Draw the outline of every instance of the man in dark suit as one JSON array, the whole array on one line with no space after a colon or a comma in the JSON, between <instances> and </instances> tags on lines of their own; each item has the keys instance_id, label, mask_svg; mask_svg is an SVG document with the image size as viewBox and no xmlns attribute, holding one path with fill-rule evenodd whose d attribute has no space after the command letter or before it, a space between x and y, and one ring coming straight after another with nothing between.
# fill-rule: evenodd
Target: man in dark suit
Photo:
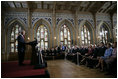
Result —
<instances>
[{"instance_id":1,"label":"man in dark suit","mask_svg":"<svg viewBox=\"0 0 118 79\"><path fill-rule=\"evenodd\" d=\"M101 42L100 45L97 55L98 60L100 58L98 57L104 56L105 50L107 49L104 44L105 43Z\"/></svg>"},{"instance_id":2,"label":"man in dark suit","mask_svg":"<svg viewBox=\"0 0 118 79\"><path fill-rule=\"evenodd\" d=\"M57 51L58 49L58 55L61 51L60 46L58 46Z\"/></svg>"},{"instance_id":3,"label":"man in dark suit","mask_svg":"<svg viewBox=\"0 0 118 79\"><path fill-rule=\"evenodd\" d=\"M26 49L25 44L26 44L25 41L24 34L25 36L25 31L23 29L17 38L18 42L18 59L20 67L21 66L25 64L23 64L25 53L25 47Z\"/></svg>"}]
</instances>

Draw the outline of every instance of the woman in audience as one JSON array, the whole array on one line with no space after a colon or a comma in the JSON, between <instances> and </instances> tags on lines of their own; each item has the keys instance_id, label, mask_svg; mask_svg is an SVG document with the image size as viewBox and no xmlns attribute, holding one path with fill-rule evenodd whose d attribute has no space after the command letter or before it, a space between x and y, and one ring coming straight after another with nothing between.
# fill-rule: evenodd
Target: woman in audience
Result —
<instances>
[{"instance_id":1,"label":"woman in audience","mask_svg":"<svg viewBox=\"0 0 118 79\"><path fill-rule=\"evenodd\" d=\"M109 58L105 60L106 65L107 63L107 69L109 74L112 70L113 65L112 67L113 62L117 63L117 42L114 42L113 46L114 48L112 54ZM110 67L111 67L111 68L110 69ZM116 68L117 68L117 67L116 66Z\"/></svg>"},{"instance_id":2,"label":"woman in audience","mask_svg":"<svg viewBox=\"0 0 118 79\"><path fill-rule=\"evenodd\" d=\"M100 66L101 64L101 71L103 71L104 67L104 61L110 57L112 53L112 49L113 50L110 43L107 43L107 48L105 52L104 56L101 56L97 65L96 64L96 68Z\"/></svg>"},{"instance_id":3,"label":"woman in audience","mask_svg":"<svg viewBox=\"0 0 118 79\"><path fill-rule=\"evenodd\" d=\"M93 52L93 49L91 44L88 48L88 52L86 54L85 52L85 56L81 61L81 65L84 61L86 64L86 59L91 57L91 56Z\"/></svg>"}]
</instances>

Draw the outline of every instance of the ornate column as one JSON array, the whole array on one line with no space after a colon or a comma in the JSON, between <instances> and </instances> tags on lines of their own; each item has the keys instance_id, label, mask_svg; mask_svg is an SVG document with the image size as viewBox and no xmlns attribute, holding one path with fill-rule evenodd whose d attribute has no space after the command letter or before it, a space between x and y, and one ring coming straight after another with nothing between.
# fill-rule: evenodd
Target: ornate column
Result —
<instances>
[{"instance_id":1,"label":"ornate column","mask_svg":"<svg viewBox=\"0 0 118 79\"><path fill-rule=\"evenodd\" d=\"M98 40L98 36L96 36L97 31L96 33L97 29L96 28L96 13L92 13L93 15L94 24L93 33L93 44L97 44Z\"/></svg>"},{"instance_id":2,"label":"ornate column","mask_svg":"<svg viewBox=\"0 0 118 79\"><path fill-rule=\"evenodd\" d=\"M30 8L28 8L28 17L27 15L28 19L28 28L27 30L28 34L28 38L29 36L30 40L33 40L33 36L32 31L33 28L31 24L32 22L31 23L31 18L32 14L31 16Z\"/></svg>"},{"instance_id":3,"label":"ornate column","mask_svg":"<svg viewBox=\"0 0 118 79\"><path fill-rule=\"evenodd\" d=\"M79 33L78 26L78 11L76 9L74 18L75 22L75 32L76 30L75 35L75 43L76 45L80 45L79 41L80 37L78 33Z\"/></svg>"},{"instance_id":4,"label":"ornate column","mask_svg":"<svg viewBox=\"0 0 118 79\"><path fill-rule=\"evenodd\" d=\"M56 2L54 2L53 7L52 15L52 19L53 29L52 27L53 31L52 29L53 33L52 36L52 40L51 40L53 44L52 47L56 46L57 44L56 29Z\"/></svg>"},{"instance_id":5,"label":"ornate column","mask_svg":"<svg viewBox=\"0 0 118 79\"><path fill-rule=\"evenodd\" d=\"M27 21L28 25L27 23L28 27L27 25L27 31L26 42L34 41L33 40L34 36L33 35L33 28L31 24L31 11L29 7L28 9L27 15L28 23ZM26 56L27 54L26 59L29 59L31 56L31 46L27 45ZM29 38L29 39L28 40L28 38Z\"/></svg>"},{"instance_id":6,"label":"ornate column","mask_svg":"<svg viewBox=\"0 0 118 79\"><path fill-rule=\"evenodd\" d=\"M111 34L112 32L110 39L111 42L113 42L115 38L114 37L114 30L113 32L114 28L113 23L113 17L112 19L113 15L114 14L110 14L111 26Z\"/></svg>"},{"instance_id":7,"label":"ornate column","mask_svg":"<svg viewBox=\"0 0 118 79\"><path fill-rule=\"evenodd\" d=\"M2 13L1 20L1 60L3 61L7 61L7 57L6 46L7 45L6 42L6 35L4 23L4 17L5 19L4 14L6 13L2 12L1 15Z\"/></svg>"}]
</instances>

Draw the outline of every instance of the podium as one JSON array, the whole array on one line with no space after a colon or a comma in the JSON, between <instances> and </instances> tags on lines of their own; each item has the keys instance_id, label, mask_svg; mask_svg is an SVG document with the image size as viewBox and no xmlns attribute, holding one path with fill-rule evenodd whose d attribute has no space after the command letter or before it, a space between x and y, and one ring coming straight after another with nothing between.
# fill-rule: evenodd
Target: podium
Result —
<instances>
[{"instance_id":1,"label":"podium","mask_svg":"<svg viewBox=\"0 0 118 79\"><path fill-rule=\"evenodd\" d=\"M31 60L30 64L33 65L34 65L34 69L38 69L47 67L47 63L44 61L41 51L38 51L38 48L36 48L37 43L38 45L37 38L36 40L28 43L26 44L31 45L32 49Z\"/></svg>"},{"instance_id":2,"label":"podium","mask_svg":"<svg viewBox=\"0 0 118 79\"><path fill-rule=\"evenodd\" d=\"M38 60L37 53L36 45L38 44L36 39L35 41L33 41L26 44L30 45L32 47L31 60L30 64L33 65L37 64L38 61L36 60Z\"/></svg>"}]
</instances>

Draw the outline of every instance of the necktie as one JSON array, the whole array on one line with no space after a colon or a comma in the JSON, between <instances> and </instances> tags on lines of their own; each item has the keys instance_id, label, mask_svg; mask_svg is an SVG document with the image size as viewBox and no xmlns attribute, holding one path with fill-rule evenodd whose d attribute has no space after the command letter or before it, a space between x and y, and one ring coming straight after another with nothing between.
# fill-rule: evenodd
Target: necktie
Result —
<instances>
[{"instance_id":1,"label":"necktie","mask_svg":"<svg viewBox=\"0 0 118 79\"><path fill-rule=\"evenodd\" d=\"M25 39L24 36L25 35L22 35L23 39Z\"/></svg>"}]
</instances>

